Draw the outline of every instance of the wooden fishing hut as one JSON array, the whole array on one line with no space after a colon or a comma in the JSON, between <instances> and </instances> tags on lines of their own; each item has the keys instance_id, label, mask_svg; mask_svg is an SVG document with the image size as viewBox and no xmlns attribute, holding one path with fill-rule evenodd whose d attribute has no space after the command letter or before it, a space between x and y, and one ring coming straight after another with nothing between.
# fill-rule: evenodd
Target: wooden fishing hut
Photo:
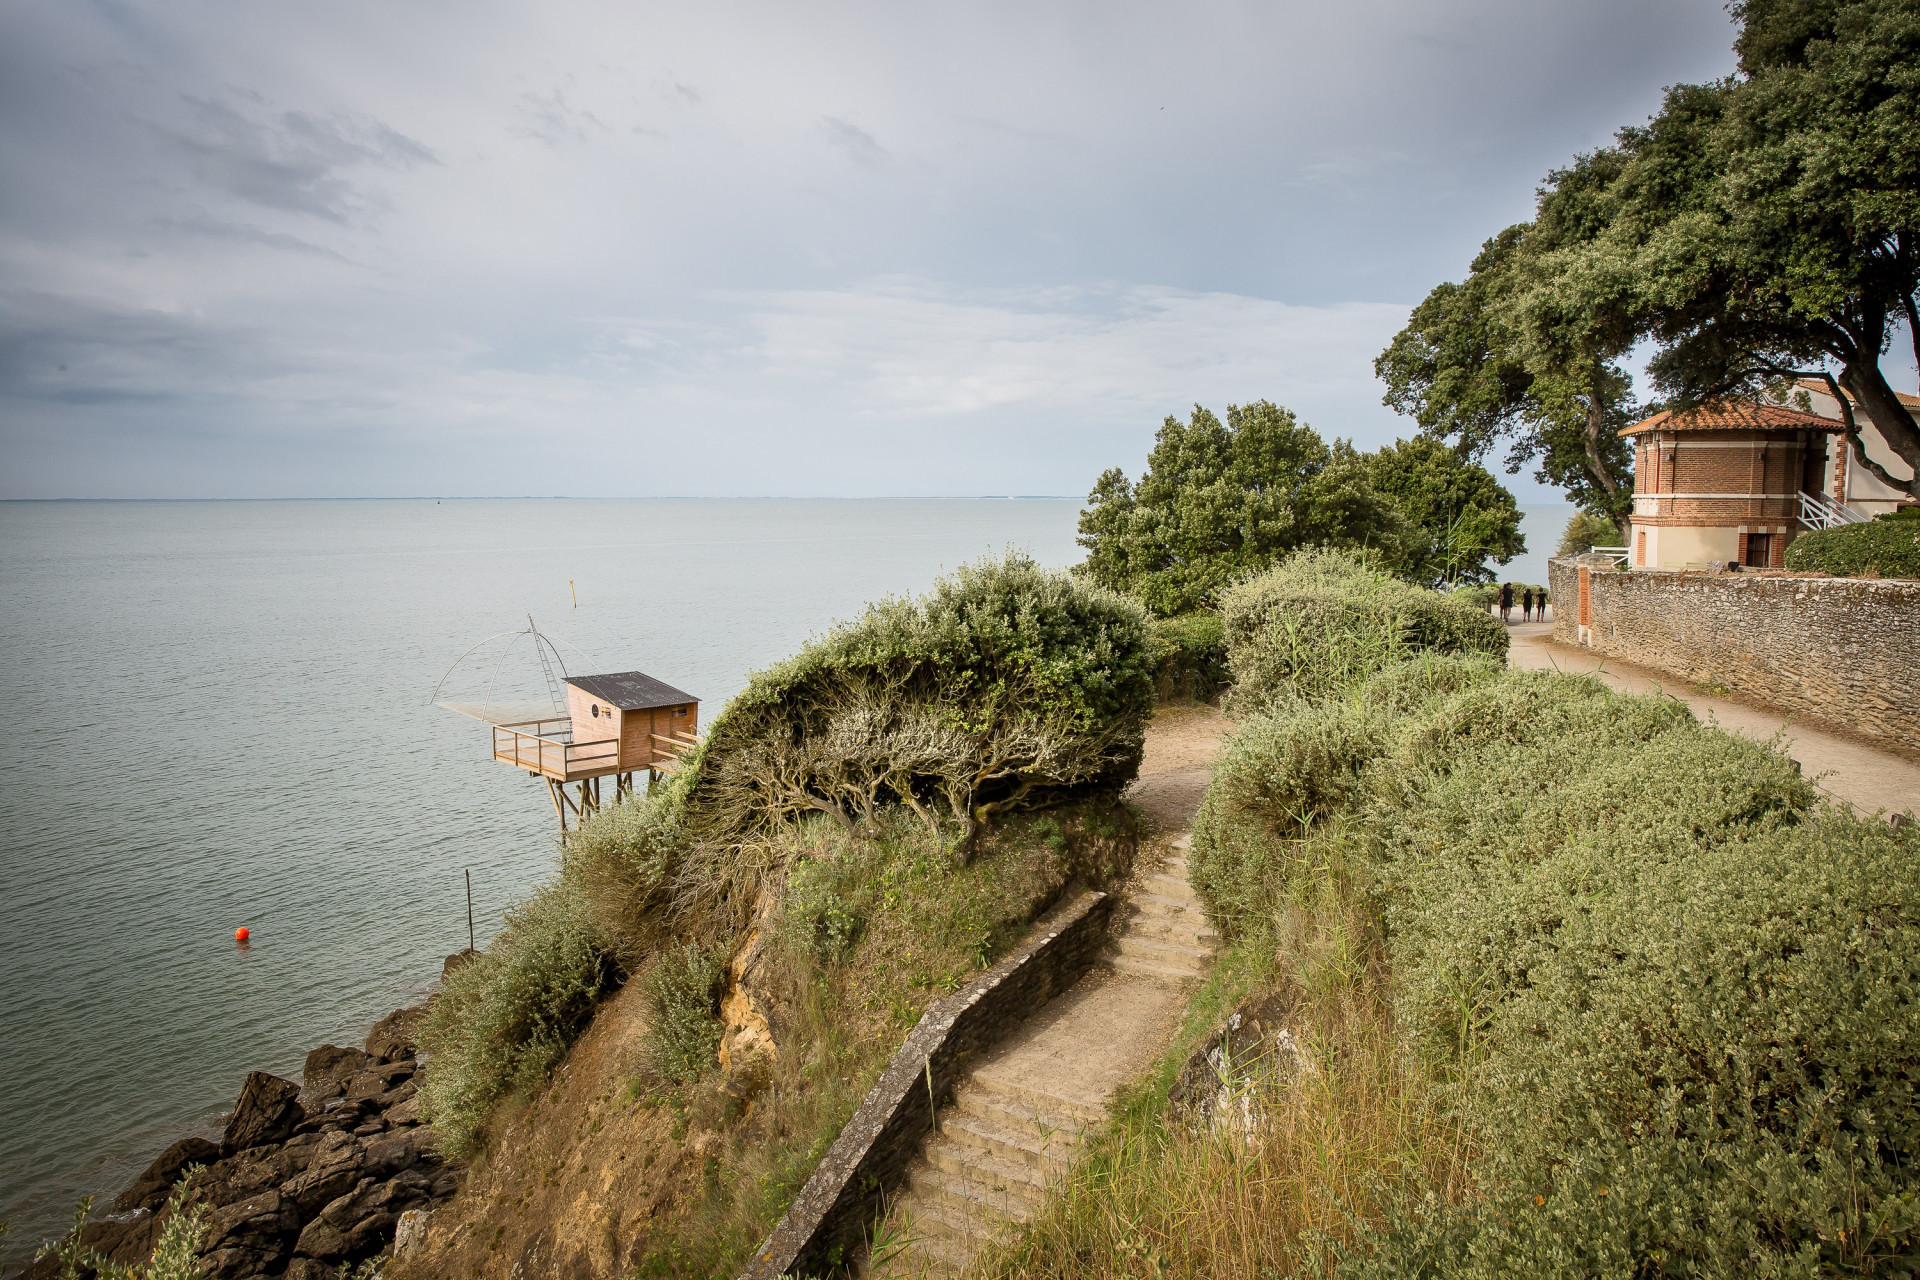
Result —
<instances>
[{"instance_id":1,"label":"wooden fishing hut","mask_svg":"<svg viewBox=\"0 0 1920 1280\"><path fill-rule=\"evenodd\" d=\"M546 780L563 832L569 828L569 814L576 823L602 807L601 779L615 777L615 799L632 791L634 772L646 771L651 778L673 771L682 755L697 745L699 699L643 673L633 671L564 678L567 716L493 725L493 757Z\"/></svg>"}]
</instances>

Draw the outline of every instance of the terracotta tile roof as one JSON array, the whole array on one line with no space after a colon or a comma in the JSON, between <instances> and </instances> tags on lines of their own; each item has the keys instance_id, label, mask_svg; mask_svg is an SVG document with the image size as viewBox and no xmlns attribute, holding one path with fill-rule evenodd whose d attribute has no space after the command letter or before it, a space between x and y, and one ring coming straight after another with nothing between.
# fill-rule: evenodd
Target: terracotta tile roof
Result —
<instances>
[{"instance_id":1,"label":"terracotta tile roof","mask_svg":"<svg viewBox=\"0 0 1920 1280\"><path fill-rule=\"evenodd\" d=\"M1831 395L1831 390L1824 381L1817 379L1801 379L1795 384L1803 389L1812 392ZM1896 391L1895 394L1902 405L1910 410L1920 411L1920 395ZM1842 391L1850 401L1855 398L1850 393Z\"/></svg>"},{"instance_id":2,"label":"terracotta tile roof","mask_svg":"<svg viewBox=\"0 0 1920 1280\"><path fill-rule=\"evenodd\" d=\"M1727 401L1704 404L1677 416L1671 411L1660 413L1620 430L1620 436L1631 436L1659 429L1679 431L1745 430L1789 430L1810 429L1833 433L1841 431L1840 425L1831 419L1785 407L1750 401Z\"/></svg>"}]
</instances>

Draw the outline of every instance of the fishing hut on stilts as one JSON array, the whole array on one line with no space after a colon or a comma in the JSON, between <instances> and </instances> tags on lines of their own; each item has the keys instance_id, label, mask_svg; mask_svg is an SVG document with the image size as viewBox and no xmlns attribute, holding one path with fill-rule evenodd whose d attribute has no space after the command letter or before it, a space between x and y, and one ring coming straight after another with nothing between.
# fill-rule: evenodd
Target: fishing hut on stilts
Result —
<instances>
[{"instance_id":1,"label":"fishing hut on stilts","mask_svg":"<svg viewBox=\"0 0 1920 1280\"><path fill-rule=\"evenodd\" d=\"M455 663L456 668L482 646L507 637L529 637L538 660L552 714L504 719L492 701L493 681L479 712L458 704L440 703L490 723L493 759L518 767L546 784L563 836L603 806L605 779L613 778L613 803L633 793L636 774L644 774L648 785L677 769L681 757L698 745L698 699L645 673L633 671L571 676L554 640L540 632L529 617L529 629L487 638Z\"/></svg>"}]
</instances>

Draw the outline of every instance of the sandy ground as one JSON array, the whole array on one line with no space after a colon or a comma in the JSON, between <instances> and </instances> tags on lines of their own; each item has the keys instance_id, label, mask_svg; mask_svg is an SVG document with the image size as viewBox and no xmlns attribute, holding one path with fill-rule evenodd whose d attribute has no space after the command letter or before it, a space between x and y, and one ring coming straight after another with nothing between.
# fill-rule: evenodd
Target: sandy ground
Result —
<instances>
[{"instance_id":1,"label":"sandy ground","mask_svg":"<svg viewBox=\"0 0 1920 1280\"><path fill-rule=\"evenodd\" d=\"M1206 789L1214 761L1218 760L1229 723L1216 706L1198 703L1161 705L1149 727L1139 777L1126 797L1141 808L1156 834L1164 836L1187 829Z\"/></svg>"},{"instance_id":2,"label":"sandy ground","mask_svg":"<svg viewBox=\"0 0 1920 1280\"><path fill-rule=\"evenodd\" d=\"M1616 688L1635 693L1656 693L1685 701L1699 717L1726 730L1764 742L1781 733L1785 750L1824 791L1866 815L1897 812L1920 813L1920 763L1829 733L1795 724L1784 714L1699 694L1691 684L1673 675L1608 658L1583 649L1552 643L1551 623L1513 624L1510 664L1519 669L1556 668L1568 672L1593 673Z\"/></svg>"}]
</instances>

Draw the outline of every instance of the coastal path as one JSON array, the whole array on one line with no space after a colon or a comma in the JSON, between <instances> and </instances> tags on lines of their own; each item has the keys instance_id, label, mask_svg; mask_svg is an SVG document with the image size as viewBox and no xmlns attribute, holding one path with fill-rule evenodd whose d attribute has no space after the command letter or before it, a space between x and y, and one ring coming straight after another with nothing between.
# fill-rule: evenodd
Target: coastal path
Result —
<instances>
[{"instance_id":1,"label":"coastal path","mask_svg":"<svg viewBox=\"0 0 1920 1280\"><path fill-rule=\"evenodd\" d=\"M1552 623L1511 624L1510 665L1517 669L1552 668L1571 673L1591 673L1623 692L1665 695L1685 702L1702 721L1764 743L1781 734L1783 749L1823 791L1867 817L1880 813L1920 814L1920 761L1896 755L1848 738L1793 722L1781 713L1699 693L1693 685L1679 677L1552 641Z\"/></svg>"},{"instance_id":2,"label":"coastal path","mask_svg":"<svg viewBox=\"0 0 1920 1280\"><path fill-rule=\"evenodd\" d=\"M1048 1189L1068 1174L1084 1134L1100 1124L1117 1089L1149 1068L1171 1039L1195 984L1206 974L1218 941L1187 881L1188 828L1219 751L1225 724L1215 707L1162 707L1148 733L1141 775L1128 797L1146 813L1154 835L1121 907L1123 921L1105 961L1037 1013L966 1075L910 1169L907 1190L892 1206L878 1236L879 1261L869 1274L888 1280L959 1275L980 1249L1037 1211Z\"/></svg>"}]
</instances>

